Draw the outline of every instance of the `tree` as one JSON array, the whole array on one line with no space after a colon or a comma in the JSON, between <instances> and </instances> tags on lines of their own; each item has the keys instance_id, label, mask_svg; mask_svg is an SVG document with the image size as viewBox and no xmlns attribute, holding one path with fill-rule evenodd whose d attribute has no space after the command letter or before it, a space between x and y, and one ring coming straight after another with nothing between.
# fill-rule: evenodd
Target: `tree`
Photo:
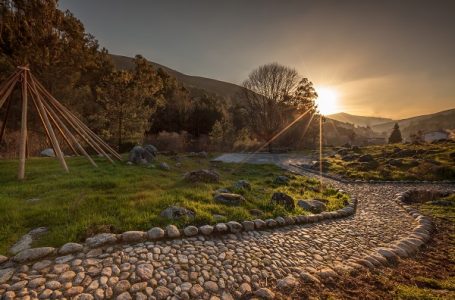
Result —
<instances>
[{"instance_id":1,"label":"tree","mask_svg":"<svg viewBox=\"0 0 455 300\"><path fill-rule=\"evenodd\" d=\"M252 131L263 141L269 141L287 124L297 116L301 116L304 112L309 111L308 115L315 112L315 106L314 101L317 97L317 94L313 87L312 83L306 78L301 79L296 70L276 63L261 66L250 73L247 80L243 82L245 100L243 107L246 112L248 124ZM270 141L269 146L269 150L273 149Z\"/></svg>"},{"instance_id":2,"label":"tree","mask_svg":"<svg viewBox=\"0 0 455 300\"><path fill-rule=\"evenodd\" d=\"M191 101L191 106L189 114L188 123L187 128L189 133L196 137L209 134L217 120L221 120L223 116L222 105L221 100L213 96L211 96L204 94L200 97L193 97Z\"/></svg>"},{"instance_id":3,"label":"tree","mask_svg":"<svg viewBox=\"0 0 455 300\"><path fill-rule=\"evenodd\" d=\"M389 138L389 144L400 143L402 142L402 137L400 129L398 123L395 123L394 127L391 134Z\"/></svg>"},{"instance_id":4,"label":"tree","mask_svg":"<svg viewBox=\"0 0 455 300\"><path fill-rule=\"evenodd\" d=\"M122 70L113 72L103 80L101 87L98 90L98 102L102 109L95 115L104 125L103 134L107 139L117 137L117 143L119 150L126 139L129 143L138 142L143 138L145 132L149 130L151 117L156 110L158 106L162 105L163 99L157 92L162 88L162 83L150 63L146 61L143 57L138 55L135 59L135 69L131 71Z\"/></svg>"}]
</instances>

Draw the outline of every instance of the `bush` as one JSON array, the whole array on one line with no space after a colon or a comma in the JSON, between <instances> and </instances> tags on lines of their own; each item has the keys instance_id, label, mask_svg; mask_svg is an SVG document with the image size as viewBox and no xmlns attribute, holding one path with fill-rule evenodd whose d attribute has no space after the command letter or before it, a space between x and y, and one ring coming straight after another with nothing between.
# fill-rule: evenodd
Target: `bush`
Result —
<instances>
[{"instance_id":1,"label":"bush","mask_svg":"<svg viewBox=\"0 0 455 300\"><path fill-rule=\"evenodd\" d=\"M163 131L155 135L153 135L147 138L147 144L152 144L157 147L161 151L167 151L182 152L186 151L189 141L189 134L185 132L178 133L176 132L171 132Z\"/></svg>"}]
</instances>

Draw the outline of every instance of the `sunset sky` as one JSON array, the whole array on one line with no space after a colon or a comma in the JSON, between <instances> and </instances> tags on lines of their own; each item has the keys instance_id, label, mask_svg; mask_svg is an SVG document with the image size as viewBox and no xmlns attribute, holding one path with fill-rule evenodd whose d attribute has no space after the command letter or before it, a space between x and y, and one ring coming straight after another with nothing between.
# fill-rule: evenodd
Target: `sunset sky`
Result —
<instances>
[{"instance_id":1,"label":"sunset sky","mask_svg":"<svg viewBox=\"0 0 455 300\"><path fill-rule=\"evenodd\" d=\"M60 9L68 9L85 24L86 30L94 35L111 53L129 56L140 54L151 60L186 74L202 76L240 84L254 68L265 63L276 62L293 67L320 87L336 92L339 101L335 110L356 114L400 118L455 108L455 1L449 0L421 1L417 0L383 1L251 1L163 1L60 0Z\"/></svg>"}]
</instances>

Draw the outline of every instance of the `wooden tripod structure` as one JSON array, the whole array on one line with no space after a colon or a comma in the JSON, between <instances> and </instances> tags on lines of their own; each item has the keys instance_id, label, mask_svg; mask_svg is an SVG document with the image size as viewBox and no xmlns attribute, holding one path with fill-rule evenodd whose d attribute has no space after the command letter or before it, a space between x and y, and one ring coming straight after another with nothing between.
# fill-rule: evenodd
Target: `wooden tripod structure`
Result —
<instances>
[{"instance_id":1,"label":"wooden tripod structure","mask_svg":"<svg viewBox=\"0 0 455 300\"><path fill-rule=\"evenodd\" d=\"M112 163L114 162L111 156L115 159L120 160L122 159L120 155L92 131L73 114L49 93L44 87L31 73L28 67L18 67L16 72L11 75L5 82L0 85L0 110L6 102L6 114L0 132L0 143L5 133L6 125L12 101L9 97L16 85L21 84L22 104L21 127L19 157L19 166L18 177L21 181L25 176L25 166L27 143L27 123L29 99L29 94L35 107L55 154L64 170L69 173L69 170L55 132L54 128L57 129L71 150L77 155L84 155L90 162L93 166L97 167L97 165L82 146L76 137L80 138L89 146Z\"/></svg>"}]
</instances>

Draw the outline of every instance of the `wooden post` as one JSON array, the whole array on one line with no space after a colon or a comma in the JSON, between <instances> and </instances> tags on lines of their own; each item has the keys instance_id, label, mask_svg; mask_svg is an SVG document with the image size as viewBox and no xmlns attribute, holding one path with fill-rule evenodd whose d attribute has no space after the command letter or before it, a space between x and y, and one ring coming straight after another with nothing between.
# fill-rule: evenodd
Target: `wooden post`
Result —
<instances>
[{"instance_id":1,"label":"wooden post","mask_svg":"<svg viewBox=\"0 0 455 300\"><path fill-rule=\"evenodd\" d=\"M67 165L62 152L54 131L52 127L46 112L42 103L39 95L38 94L36 100L38 108L43 118L44 122L45 129L46 127L48 131L51 139L51 143L52 143L56 152L57 153L55 153L61 165L67 173L68 172L69 172ZM32 79L31 83L33 87L34 81Z\"/></svg>"},{"instance_id":2,"label":"wooden post","mask_svg":"<svg viewBox=\"0 0 455 300\"><path fill-rule=\"evenodd\" d=\"M22 78L22 107L21 130L20 142L19 163L19 169L18 178L22 181L25 177L25 170L26 148L27 126L27 101L28 103L27 94L27 75L25 71L23 71L21 76Z\"/></svg>"},{"instance_id":3,"label":"wooden post","mask_svg":"<svg viewBox=\"0 0 455 300\"><path fill-rule=\"evenodd\" d=\"M16 84L18 79L18 76L14 76L10 81L9 84L4 86L0 91L0 108L2 107L6 100L10 95Z\"/></svg>"},{"instance_id":4,"label":"wooden post","mask_svg":"<svg viewBox=\"0 0 455 300\"><path fill-rule=\"evenodd\" d=\"M63 114L67 114L73 122L80 126L82 130L88 134L93 140L98 142L102 146L116 158L121 161L122 157L113 149L98 136L92 131L81 121L75 116L64 106L57 100L44 88L40 82L36 81L39 89L44 93L55 107Z\"/></svg>"}]
</instances>

